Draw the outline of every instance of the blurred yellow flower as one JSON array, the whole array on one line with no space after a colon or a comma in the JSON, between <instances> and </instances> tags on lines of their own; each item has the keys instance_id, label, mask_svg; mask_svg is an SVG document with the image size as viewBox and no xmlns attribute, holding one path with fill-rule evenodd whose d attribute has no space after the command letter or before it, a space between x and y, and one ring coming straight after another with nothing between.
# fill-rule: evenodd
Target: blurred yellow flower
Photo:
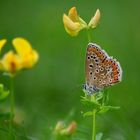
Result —
<instances>
[{"instance_id":1,"label":"blurred yellow flower","mask_svg":"<svg viewBox=\"0 0 140 140\"><path fill-rule=\"evenodd\" d=\"M101 16L100 11L101 10L97 9L95 14L91 19L88 25L88 27L95 28L98 24Z\"/></svg>"},{"instance_id":2,"label":"blurred yellow flower","mask_svg":"<svg viewBox=\"0 0 140 140\"><path fill-rule=\"evenodd\" d=\"M65 14L63 14L63 21L66 32L72 36L74 36L78 35L79 31L87 27L87 23L82 19L78 16L77 12L76 7L72 7L69 11L68 16Z\"/></svg>"},{"instance_id":3,"label":"blurred yellow flower","mask_svg":"<svg viewBox=\"0 0 140 140\"><path fill-rule=\"evenodd\" d=\"M0 52L1 50L7 41L6 39L2 39L1 41L0 39Z\"/></svg>"},{"instance_id":4,"label":"blurred yellow flower","mask_svg":"<svg viewBox=\"0 0 140 140\"><path fill-rule=\"evenodd\" d=\"M14 46L18 55L19 55L22 62L22 67L25 68L30 68L37 62L39 57L37 52L33 49L32 48L30 43L26 40L22 38L15 38L12 43L13 43Z\"/></svg>"},{"instance_id":5,"label":"blurred yellow flower","mask_svg":"<svg viewBox=\"0 0 140 140\"><path fill-rule=\"evenodd\" d=\"M38 60L38 53L33 49L32 48L29 42L23 38L15 38L12 43L13 43L13 45L16 51L16 53L12 51L7 52L4 56L0 61L0 70L13 74L14 74L18 71L25 68L30 68L34 66L34 65ZM2 43L0 42L1 47L2 45L1 46Z\"/></svg>"},{"instance_id":6,"label":"blurred yellow flower","mask_svg":"<svg viewBox=\"0 0 140 140\"><path fill-rule=\"evenodd\" d=\"M21 69L21 61L18 55L13 52L14 51L9 51L9 52L4 55L4 56L0 61L0 70L12 73L14 73L19 70Z\"/></svg>"}]
</instances>

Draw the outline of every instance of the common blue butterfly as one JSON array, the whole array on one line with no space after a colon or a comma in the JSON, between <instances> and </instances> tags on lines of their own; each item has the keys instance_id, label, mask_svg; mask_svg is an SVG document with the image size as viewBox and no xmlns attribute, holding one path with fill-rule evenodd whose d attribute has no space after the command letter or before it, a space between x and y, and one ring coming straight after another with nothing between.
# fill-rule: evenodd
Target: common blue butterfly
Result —
<instances>
[{"instance_id":1,"label":"common blue butterfly","mask_svg":"<svg viewBox=\"0 0 140 140\"><path fill-rule=\"evenodd\" d=\"M119 62L115 59L113 59L113 57L108 56L108 55L104 50L103 51L99 45L93 43L89 43L87 47L86 57L85 68L86 82L84 86L84 90L89 94L95 93L101 91L105 88L113 85L120 82L122 78L122 69Z\"/></svg>"}]
</instances>

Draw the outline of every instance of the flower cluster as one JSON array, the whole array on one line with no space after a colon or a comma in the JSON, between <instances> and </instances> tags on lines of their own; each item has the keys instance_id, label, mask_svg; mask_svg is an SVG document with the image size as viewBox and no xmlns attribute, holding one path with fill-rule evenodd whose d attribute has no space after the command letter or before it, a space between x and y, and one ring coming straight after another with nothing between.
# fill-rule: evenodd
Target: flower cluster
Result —
<instances>
[{"instance_id":1,"label":"flower cluster","mask_svg":"<svg viewBox=\"0 0 140 140\"><path fill-rule=\"evenodd\" d=\"M64 14L63 15L63 21L66 32L72 36L74 36L78 35L79 31L85 28L87 29L92 28L98 27L96 26L98 25L100 18L100 11L101 10L97 9L95 15L93 16L88 24L79 16L77 12L76 7L73 7L69 10L68 15Z\"/></svg>"},{"instance_id":2,"label":"flower cluster","mask_svg":"<svg viewBox=\"0 0 140 140\"><path fill-rule=\"evenodd\" d=\"M8 73L12 75L13 75L17 72L22 69L30 68L34 66L34 65L38 60L39 57L37 52L34 49L33 50L31 45L26 39L22 38L18 37L20 38L17 38L13 39L12 43L14 47L16 52L15 52L12 50L11 50L4 55L0 60L0 70ZM3 39L4 40L0 40L0 51L2 48L5 44L7 40Z\"/></svg>"}]
</instances>

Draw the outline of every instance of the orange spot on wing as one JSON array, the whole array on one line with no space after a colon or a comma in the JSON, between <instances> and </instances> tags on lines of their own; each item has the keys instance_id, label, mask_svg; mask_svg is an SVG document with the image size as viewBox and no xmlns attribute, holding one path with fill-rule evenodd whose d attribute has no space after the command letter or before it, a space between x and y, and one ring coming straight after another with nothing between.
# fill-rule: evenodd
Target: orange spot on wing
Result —
<instances>
[{"instance_id":1,"label":"orange spot on wing","mask_svg":"<svg viewBox=\"0 0 140 140\"><path fill-rule=\"evenodd\" d=\"M91 52L89 53L94 52L95 52L95 48L88 48L88 52Z\"/></svg>"},{"instance_id":2,"label":"orange spot on wing","mask_svg":"<svg viewBox=\"0 0 140 140\"><path fill-rule=\"evenodd\" d=\"M114 71L114 75L117 75L118 77L118 71Z\"/></svg>"},{"instance_id":3,"label":"orange spot on wing","mask_svg":"<svg viewBox=\"0 0 140 140\"><path fill-rule=\"evenodd\" d=\"M107 65L109 61L107 60L105 60L103 64L106 65Z\"/></svg>"}]
</instances>

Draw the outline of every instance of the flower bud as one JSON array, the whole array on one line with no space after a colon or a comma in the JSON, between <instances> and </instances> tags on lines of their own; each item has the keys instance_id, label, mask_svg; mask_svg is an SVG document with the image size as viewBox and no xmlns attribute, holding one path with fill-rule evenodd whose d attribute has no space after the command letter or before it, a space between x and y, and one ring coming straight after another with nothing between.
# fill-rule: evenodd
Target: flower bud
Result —
<instances>
[{"instance_id":1,"label":"flower bud","mask_svg":"<svg viewBox=\"0 0 140 140\"><path fill-rule=\"evenodd\" d=\"M97 9L95 14L91 19L88 25L88 27L95 28L98 24L101 16L100 11L101 10Z\"/></svg>"},{"instance_id":2,"label":"flower bud","mask_svg":"<svg viewBox=\"0 0 140 140\"><path fill-rule=\"evenodd\" d=\"M74 121L72 122L71 123L68 127L67 130L67 135L71 135L72 134L76 131L77 125L78 124Z\"/></svg>"},{"instance_id":3,"label":"flower bud","mask_svg":"<svg viewBox=\"0 0 140 140\"><path fill-rule=\"evenodd\" d=\"M57 135L64 127L64 123L62 121L58 121L55 127L55 130L54 130Z\"/></svg>"}]
</instances>

